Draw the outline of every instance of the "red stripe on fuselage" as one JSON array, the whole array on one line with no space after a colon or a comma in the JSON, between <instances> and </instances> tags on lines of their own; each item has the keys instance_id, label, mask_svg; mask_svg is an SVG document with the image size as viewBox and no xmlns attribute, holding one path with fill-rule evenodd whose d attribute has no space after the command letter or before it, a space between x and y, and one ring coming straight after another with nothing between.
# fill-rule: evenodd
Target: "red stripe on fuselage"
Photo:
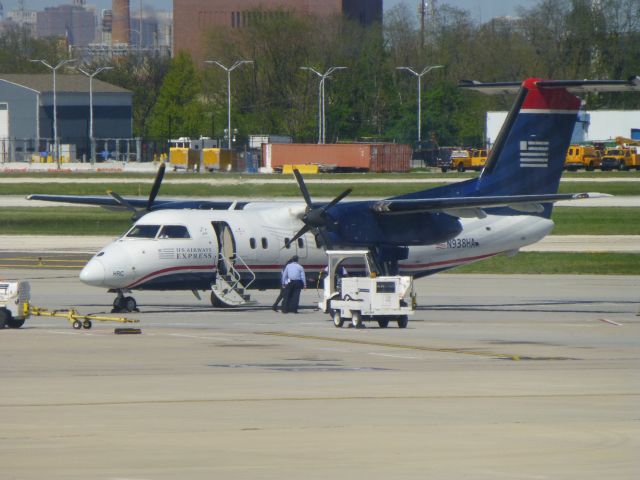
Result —
<instances>
[{"instance_id":1,"label":"red stripe on fuselage","mask_svg":"<svg viewBox=\"0 0 640 480\"><path fill-rule=\"evenodd\" d=\"M399 270L411 270L422 269L426 270L449 265L454 266L457 264L480 260L497 255L504 252L498 252L477 256L454 259L435 262L425 263L401 264ZM139 279L125 287L129 289L138 287L147 280L166 274L171 274L178 271L203 270L215 270L214 266L190 266L188 267L173 267L160 270L151 273ZM282 265L276 264L271 264L267 265L248 265L248 269L255 271L261 271L267 273L280 273L282 269ZM310 270L318 270L322 269L327 265L310 264L312 265L303 265L304 268ZM246 266L238 266L237 270L247 270Z\"/></svg>"},{"instance_id":2,"label":"red stripe on fuselage","mask_svg":"<svg viewBox=\"0 0 640 480\"><path fill-rule=\"evenodd\" d=\"M194 270L198 271L207 270L214 271L215 267L212 265L206 265L204 266L189 266L173 267L159 270L146 275L142 277L125 287L123 288L134 288L139 286L146 281L154 277L161 276L165 274L172 273L179 271L189 271Z\"/></svg>"}]
</instances>

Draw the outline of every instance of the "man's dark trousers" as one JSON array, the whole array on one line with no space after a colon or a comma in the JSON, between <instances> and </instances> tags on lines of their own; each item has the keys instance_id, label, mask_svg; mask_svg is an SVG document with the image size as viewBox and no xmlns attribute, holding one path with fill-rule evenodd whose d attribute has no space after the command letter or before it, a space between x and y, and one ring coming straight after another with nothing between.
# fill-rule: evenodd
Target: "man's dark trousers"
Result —
<instances>
[{"instance_id":1,"label":"man's dark trousers","mask_svg":"<svg viewBox=\"0 0 640 480\"><path fill-rule=\"evenodd\" d=\"M291 280L287 285L285 289L283 302L282 313L297 313L299 302L300 294L305 284L300 280Z\"/></svg>"}]
</instances>

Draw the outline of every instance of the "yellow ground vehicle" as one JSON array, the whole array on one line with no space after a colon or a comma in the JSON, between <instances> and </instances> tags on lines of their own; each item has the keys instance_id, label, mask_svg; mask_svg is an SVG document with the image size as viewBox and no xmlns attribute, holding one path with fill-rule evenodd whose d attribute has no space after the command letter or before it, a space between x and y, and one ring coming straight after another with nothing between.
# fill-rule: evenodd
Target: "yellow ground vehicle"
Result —
<instances>
[{"instance_id":1,"label":"yellow ground vehicle","mask_svg":"<svg viewBox=\"0 0 640 480\"><path fill-rule=\"evenodd\" d=\"M640 171L640 156L635 149L623 147L619 147L615 148L611 148L606 150L601 163L601 170L605 171L614 169L621 170L628 170L634 168Z\"/></svg>"},{"instance_id":2,"label":"yellow ground vehicle","mask_svg":"<svg viewBox=\"0 0 640 480\"><path fill-rule=\"evenodd\" d=\"M583 168L589 171L593 171L596 168L600 168L601 164L601 156L599 151L592 146L584 145L570 145L566 157L564 166L566 170L573 171Z\"/></svg>"},{"instance_id":3,"label":"yellow ground vehicle","mask_svg":"<svg viewBox=\"0 0 640 480\"><path fill-rule=\"evenodd\" d=\"M228 164L232 164L232 152L216 148L216 141L205 137L198 139L191 139L187 137L183 137L169 141L169 164L175 170L181 169L199 171L201 166L210 171L223 169Z\"/></svg>"},{"instance_id":4,"label":"yellow ground vehicle","mask_svg":"<svg viewBox=\"0 0 640 480\"><path fill-rule=\"evenodd\" d=\"M471 170L481 170L484 168L487 158L487 150L483 149L474 149L470 150L454 150L451 155L451 168L456 170L459 172L463 172L468 169Z\"/></svg>"}]
</instances>

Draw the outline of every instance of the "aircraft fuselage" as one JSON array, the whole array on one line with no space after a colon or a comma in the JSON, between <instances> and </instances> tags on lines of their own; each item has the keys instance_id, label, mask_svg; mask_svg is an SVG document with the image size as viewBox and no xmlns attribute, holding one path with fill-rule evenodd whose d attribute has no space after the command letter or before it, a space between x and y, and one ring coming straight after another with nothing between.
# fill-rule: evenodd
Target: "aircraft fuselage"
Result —
<instances>
[{"instance_id":1,"label":"aircraft fuselage","mask_svg":"<svg viewBox=\"0 0 640 480\"><path fill-rule=\"evenodd\" d=\"M263 289L280 287L280 275L282 267L291 256L298 255L311 283L326 265L326 256L323 249L317 247L313 233L307 233L285 249L285 242L302 224L297 218L304 210L304 204L283 202L275 204L248 204L241 210L162 210L145 215L125 235L108 245L90 260L80 274L81 281L90 285L116 290L208 290L215 280L221 255L230 259L241 274L256 276L249 288ZM521 215L490 215L485 218L455 218L460 227L435 244L433 238L423 241L429 245L414 245L421 241L417 233L413 245L409 244L407 258L399 261L399 273L417 278L502 253L515 251L524 246L537 242L551 231L553 224L551 220L537 216ZM420 225L413 228L419 233Z\"/></svg>"}]
</instances>

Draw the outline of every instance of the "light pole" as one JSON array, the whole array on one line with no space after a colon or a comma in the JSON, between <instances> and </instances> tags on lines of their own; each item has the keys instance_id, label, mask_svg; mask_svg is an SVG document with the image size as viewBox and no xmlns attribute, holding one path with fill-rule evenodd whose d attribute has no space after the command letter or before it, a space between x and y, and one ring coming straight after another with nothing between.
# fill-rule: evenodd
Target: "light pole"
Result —
<instances>
[{"instance_id":1,"label":"light pole","mask_svg":"<svg viewBox=\"0 0 640 480\"><path fill-rule=\"evenodd\" d=\"M311 71L320 77L318 99L318 144L324 144L326 139L326 129L325 106L325 80L336 71L345 69L348 67L336 66L331 67L323 74L311 67L300 67L301 70Z\"/></svg>"},{"instance_id":2,"label":"light pole","mask_svg":"<svg viewBox=\"0 0 640 480\"><path fill-rule=\"evenodd\" d=\"M205 63L210 64L215 64L227 72L227 82L228 104L228 123L227 127L228 143L228 149L231 150L232 148L232 141L231 118L231 72L243 64L248 63L253 63L253 60L239 60L234 63L231 67L227 67L218 61L216 60L205 60Z\"/></svg>"},{"instance_id":3,"label":"light pole","mask_svg":"<svg viewBox=\"0 0 640 480\"><path fill-rule=\"evenodd\" d=\"M440 68L444 67L441 65L436 65L432 66L427 66L419 73L413 70L412 68L404 66L400 67L396 67L397 70L405 70L418 77L418 113L417 122L418 134L417 132L418 144L422 143L421 142L421 79L425 74L434 69Z\"/></svg>"},{"instance_id":4,"label":"light pole","mask_svg":"<svg viewBox=\"0 0 640 480\"><path fill-rule=\"evenodd\" d=\"M139 0L139 47L139 51L142 51L142 22L143 24L142 15L142 0Z\"/></svg>"},{"instance_id":5,"label":"light pole","mask_svg":"<svg viewBox=\"0 0 640 480\"><path fill-rule=\"evenodd\" d=\"M71 59L61 60L56 66L52 66L44 60L40 59L33 59L29 62L36 63L41 63L47 67L52 70L53 82L53 124L54 146L54 156L56 160L57 168L60 168L59 157L58 139L57 126L57 110L56 87L56 73L57 69L69 63L75 62L75 59Z\"/></svg>"},{"instance_id":6,"label":"light pole","mask_svg":"<svg viewBox=\"0 0 640 480\"><path fill-rule=\"evenodd\" d=\"M90 140L90 160L92 164L95 162L94 128L93 127L94 120L93 109L93 78L102 71L109 70L113 69L113 67L104 66L106 67L100 67L91 73L86 71L79 67L77 68L80 72L89 77L89 85L90 107L90 130L89 134Z\"/></svg>"}]
</instances>

